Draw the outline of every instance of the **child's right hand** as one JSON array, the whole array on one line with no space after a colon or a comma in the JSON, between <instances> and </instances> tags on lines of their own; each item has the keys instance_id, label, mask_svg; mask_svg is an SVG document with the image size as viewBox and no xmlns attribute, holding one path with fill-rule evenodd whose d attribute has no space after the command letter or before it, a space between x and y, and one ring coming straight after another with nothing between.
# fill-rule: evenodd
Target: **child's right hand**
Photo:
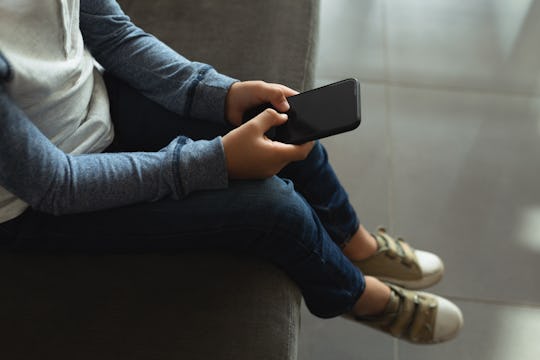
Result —
<instances>
[{"instance_id":1,"label":"child's right hand","mask_svg":"<svg viewBox=\"0 0 540 360\"><path fill-rule=\"evenodd\" d=\"M305 159L309 154L314 145L314 141L299 145L286 144L270 140L265 134L271 127L280 125L287 121L287 115L278 113L272 109L267 109L259 115L230 132L222 138L225 153L228 172L231 179L260 179L267 178L276 174L284 167L291 162Z\"/></svg>"}]
</instances>

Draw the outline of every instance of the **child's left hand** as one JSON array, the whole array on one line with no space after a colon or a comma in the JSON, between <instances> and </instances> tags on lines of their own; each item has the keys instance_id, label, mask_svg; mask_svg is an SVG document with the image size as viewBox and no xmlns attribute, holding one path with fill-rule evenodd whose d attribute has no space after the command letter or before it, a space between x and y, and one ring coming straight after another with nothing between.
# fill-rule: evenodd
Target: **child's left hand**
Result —
<instances>
[{"instance_id":1,"label":"child's left hand","mask_svg":"<svg viewBox=\"0 0 540 360\"><path fill-rule=\"evenodd\" d=\"M283 85L267 83L263 81L247 81L234 83L229 90L226 100L226 111L225 115L229 122L235 126L240 126L245 112L250 109L258 105L265 103L270 103L280 112L284 112L288 111L290 107L287 101L286 97L298 94L298 92Z\"/></svg>"}]
</instances>

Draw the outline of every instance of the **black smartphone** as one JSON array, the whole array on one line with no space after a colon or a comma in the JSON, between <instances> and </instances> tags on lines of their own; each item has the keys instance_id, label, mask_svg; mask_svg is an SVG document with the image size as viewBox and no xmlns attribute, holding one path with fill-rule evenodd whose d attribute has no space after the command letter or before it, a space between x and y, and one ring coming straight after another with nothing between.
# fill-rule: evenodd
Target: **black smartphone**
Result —
<instances>
[{"instance_id":1,"label":"black smartphone","mask_svg":"<svg viewBox=\"0 0 540 360\"><path fill-rule=\"evenodd\" d=\"M272 140L293 144L299 144L352 130L358 127L361 121L360 100L360 88L357 79L347 79L304 92L287 98L291 109L287 112L288 120L285 124L273 128L265 134ZM249 120L256 116L267 108L273 107L269 104L264 104L244 113L244 122Z\"/></svg>"}]
</instances>

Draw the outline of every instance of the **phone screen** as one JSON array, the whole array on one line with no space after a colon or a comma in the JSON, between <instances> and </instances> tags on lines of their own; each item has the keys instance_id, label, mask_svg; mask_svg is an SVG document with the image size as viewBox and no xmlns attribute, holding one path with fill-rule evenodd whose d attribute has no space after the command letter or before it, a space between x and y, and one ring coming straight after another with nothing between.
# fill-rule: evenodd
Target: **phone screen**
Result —
<instances>
[{"instance_id":1,"label":"phone screen","mask_svg":"<svg viewBox=\"0 0 540 360\"><path fill-rule=\"evenodd\" d=\"M287 98L291 107L288 113L288 121L283 125L271 129L266 135L271 139L286 143L298 144L352 130L359 126L360 122L359 88L358 83L355 79L349 79L304 92ZM251 118L269 106L268 104L257 108L254 112L249 112L246 117Z\"/></svg>"}]
</instances>

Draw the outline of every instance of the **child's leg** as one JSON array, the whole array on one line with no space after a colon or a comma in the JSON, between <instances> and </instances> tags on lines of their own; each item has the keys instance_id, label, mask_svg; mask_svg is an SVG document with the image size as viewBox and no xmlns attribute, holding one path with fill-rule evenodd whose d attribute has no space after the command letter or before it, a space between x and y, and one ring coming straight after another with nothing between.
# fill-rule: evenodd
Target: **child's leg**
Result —
<instances>
[{"instance_id":1,"label":"child's leg","mask_svg":"<svg viewBox=\"0 0 540 360\"><path fill-rule=\"evenodd\" d=\"M302 197L295 191L291 182L273 177L262 181L241 181L231 182L229 189L197 192L179 201L165 199L161 201L90 213L60 216L53 216L30 210L17 219L11 229L16 239L11 246L15 251L122 252L171 252L189 250L220 250L247 253L270 261L285 271L298 285L310 310L319 317L331 317L340 315L351 310L364 290L364 280L362 274L344 255L329 237L316 215Z\"/></svg>"},{"instance_id":2,"label":"child's leg","mask_svg":"<svg viewBox=\"0 0 540 360\"><path fill-rule=\"evenodd\" d=\"M359 220L355 211L349 201L348 195L340 183L328 160L327 152L321 143L317 142L312 151L306 160L290 164L280 172L279 176L291 179L293 181L298 192L302 194L315 211L328 232L337 245L344 247L359 230L360 226Z\"/></svg>"},{"instance_id":3,"label":"child's leg","mask_svg":"<svg viewBox=\"0 0 540 360\"><path fill-rule=\"evenodd\" d=\"M296 163L287 167L280 175L290 177L294 182L297 188L315 210L335 242L344 248L344 253L364 274L380 276L395 282L400 282L414 288L423 288L431 285L439 280L443 270L442 263L439 258L432 254L420 251L415 251L402 241L396 241L381 230L376 234L377 240L360 225L345 192L328 162L327 155L322 145L317 144L306 161ZM463 323L463 317L458 307L447 300L432 294L408 291L394 285L389 285L372 276L365 276L365 290L353 308L351 317L363 323L414 343L434 343L448 340L456 336Z\"/></svg>"}]
</instances>

